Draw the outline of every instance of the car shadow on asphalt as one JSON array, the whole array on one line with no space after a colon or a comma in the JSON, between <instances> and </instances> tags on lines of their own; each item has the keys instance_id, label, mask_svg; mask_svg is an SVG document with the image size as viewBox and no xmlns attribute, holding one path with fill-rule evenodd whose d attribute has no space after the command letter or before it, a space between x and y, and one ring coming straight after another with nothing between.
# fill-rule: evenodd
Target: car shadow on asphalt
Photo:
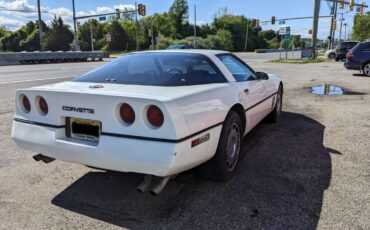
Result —
<instances>
[{"instance_id":1,"label":"car shadow on asphalt","mask_svg":"<svg viewBox=\"0 0 370 230\"><path fill-rule=\"evenodd\" d=\"M51 202L57 206L102 221L118 226L128 228L160 229L173 228L180 229L184 228L245 229L316 229L317 224L320 217L324 191L328 188L331 178L331 154L342 154L337 151L323 146L323 140L325 127L317 121L300 114L284 112L280 121L276 124L262 123L246 136L243 151L244 155L237 174L229 183L215 183L201 179L194 170L181 174L171 182L159 196L155 197L147 193L141 194L134 189L143 179L143 175L111 172L93 171L86 174L80 178L55 197Z\"/></svg>"}]
</instances>

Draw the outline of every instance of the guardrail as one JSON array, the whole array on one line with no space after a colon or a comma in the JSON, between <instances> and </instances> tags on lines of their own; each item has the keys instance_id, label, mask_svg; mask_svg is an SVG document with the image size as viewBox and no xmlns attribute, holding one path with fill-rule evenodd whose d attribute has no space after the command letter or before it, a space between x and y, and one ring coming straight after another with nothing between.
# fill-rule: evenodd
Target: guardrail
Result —
<instances>
[{"instance_id":1,"label":"guardrail","mask_svg":"<svg viewBox=\"0 0 370 230\"><path fill-rule=\"evenodd\" d=\"M0 65L24 64L45 63L71 62L83 62L88 60L93 61L97 60L101 61L105 58L109 58L109 53L100 51L89 51L85 52L79 51L69 51L65 52L60 51L56 52L28 52L6 53L0 53Z\"/></svg>"},{"instance_id":2,"label":"guardrail","mask_svg":"<svg viewBox=\"0 0 370 230\"><path fill-rule=\"evenodd\" d=\"M296 49L291 50L293 49L255 49L255 53L266 53L281 52L287 52L296 51L300 51L303 49L299 48L294 48Z\"/></svg>"}]
</instances>

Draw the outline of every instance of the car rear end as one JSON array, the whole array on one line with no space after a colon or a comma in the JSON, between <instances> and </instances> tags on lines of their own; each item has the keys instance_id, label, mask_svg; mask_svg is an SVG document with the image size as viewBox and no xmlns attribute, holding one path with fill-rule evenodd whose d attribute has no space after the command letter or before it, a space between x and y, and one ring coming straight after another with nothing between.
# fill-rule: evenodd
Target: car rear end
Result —
<instances>
[{"instance_id":1,"label":"car rear end","mask_svg":"<svg viewBox=\"0 0 370 230\"><path fill-rule=\"evenodd\" d=\"M336 50L336 58L337 60L341 60L346 59L346 56L349 51L355 46L359 43L357 42L342 42L338 48Z\"/></svg>"},{"instance_id":2,"label":"car rear end","mask_svg":"<svg viewBox=\"0 0 370 230\"><path fill-rule=\"evenodd\" d=\"M190 169L210 158L203 153L202 148L193 148L192 143L193 139L200 138L202 134L185 139L191 132L182 112L173 100L164 96L137 94L118 91L114 94L110 93L118 86L113 84L95 85L84 83L65 83L66 88L58 87L34 88L16 91L16 110L12 131L12 138L22 147L45 156L62 160L104 169L126 172L132 172L162 176L172 175Z\"/></svg>"},{"instance_id":3,"label":"car rear end","mask_svg":"<svg viewBox=\"0 0 370 230\"><path fill-rule=\"evenodd\" d=\"M346 60L344 64L345 68L349 69L350 70L361 70L364 65L368 62L370 61L370 42L361 42L363 43L359 43L348 52L346 56Z\"/></svg>"}]
</instances>

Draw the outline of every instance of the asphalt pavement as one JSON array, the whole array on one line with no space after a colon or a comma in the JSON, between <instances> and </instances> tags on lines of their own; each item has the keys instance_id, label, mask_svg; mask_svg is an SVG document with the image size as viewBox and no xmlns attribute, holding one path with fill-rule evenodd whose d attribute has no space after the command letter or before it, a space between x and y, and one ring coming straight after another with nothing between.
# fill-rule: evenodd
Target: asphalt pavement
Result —
<instances>
[{"instance_id":1,"label":"asphalt pavement","mask_svg":"<svg viewBox=\"0 0 370 230\"><path fill-rule=\"evenodd\" d=\"M245 137L243 144L243 157L238 174L229 183L214 183L201 179L195 170L183 173L173 180L159 196L138 193L135 188L143 179L142 175L100 171L58 160L48 164L33 161L31 152L19 148L10 138L11 127L14 109L14 97L16 89L58 82L71 78L102 64L97 62L9 66L0 68L0 229L118 229L122 228L139 229L370 229L370 95L370 78L359 75L354 71L346 71L341 62L328 62L313 64L282 64L265 62L275 57L267 54L237 54L248 62L255 70L278 74L284 81L283 115L277 124L263 122ZM346 89L347 95L333 96L321 96L312 94L310 88L323 84L330 84Z\"/></svg>"}]
</instances>

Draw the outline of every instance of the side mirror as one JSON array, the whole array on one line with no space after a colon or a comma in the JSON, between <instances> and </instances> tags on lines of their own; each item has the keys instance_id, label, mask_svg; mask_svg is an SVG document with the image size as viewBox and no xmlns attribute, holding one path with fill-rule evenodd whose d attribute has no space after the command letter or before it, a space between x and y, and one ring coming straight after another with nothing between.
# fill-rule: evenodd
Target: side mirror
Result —
<instances>
[{"instance_id":1,"label":"side mirror","mask_svg":"<svg viewBox=\"0 0 370 230\"><path fill-rule=\"evenodd\" d=\"M268 74L263 72L256 72L257 80L268 80L269 78Z\"/></svg>"}]
</instances>

